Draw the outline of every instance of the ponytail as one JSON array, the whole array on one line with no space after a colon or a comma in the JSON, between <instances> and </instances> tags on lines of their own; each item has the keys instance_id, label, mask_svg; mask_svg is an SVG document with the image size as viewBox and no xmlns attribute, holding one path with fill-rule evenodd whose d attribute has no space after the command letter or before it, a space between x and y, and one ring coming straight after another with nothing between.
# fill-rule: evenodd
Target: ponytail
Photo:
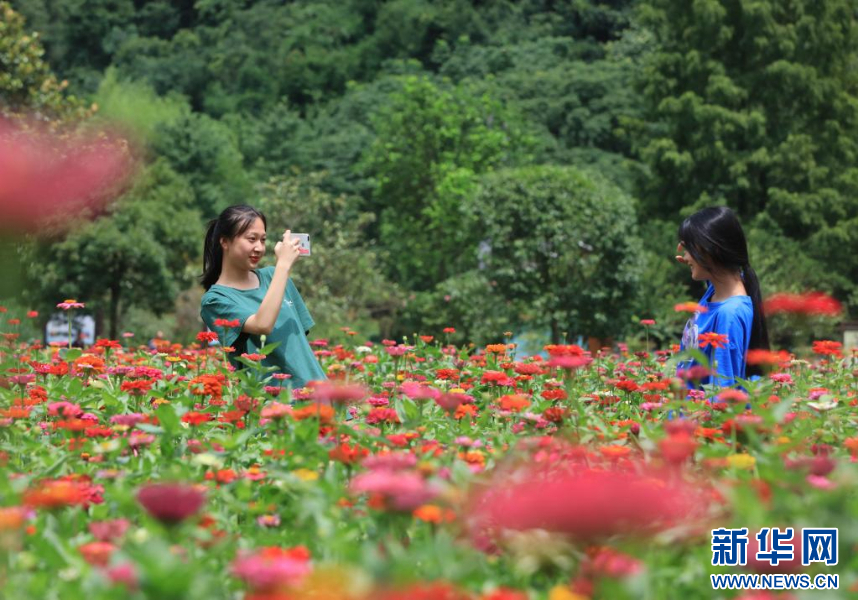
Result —
<instances>
[{"instance_id":1,"label":"ponytail","mask_svg":"<svg viewBox=\"0 0 858 600\"><path fill-rule=\"evenodd\" d=\"M221 274L223 259L223 250L220 243L222 238L232 239L246 231L257 218L262 220L263 226L267 227L266 217L258 210L247 205L235 205L224 210L219 216L208 223L204 244L203 261L203 273L200 279L202 285L207 290L216 283Z\"/></svg>"},{"instance_id":2,"label":"ponytail","mask_svg":"<svg viewBox=\"0 0 858 600\"><path fill-rule=\"evenodd\" d=\"M223 250L220 245L220 241L218 233L218 220L214 219L209 222L204 242L203 263L203 274L200 279L203 286L207 291L215 283L220 276L223 258Z\"/></svg>"},{"instance_id":3,"label":"ponytail","mask_svg":"<svg viewBox=\"0 0 858 600\"><path fill-rule=\"evenodd\" d=\"M749 346L749 350L756 349L770 350L766 319L763 308L762 295L759 280L753 268L747 263L742 269L744 286L748 295L751 299L753 304L753 322ZM746 375L762 375L762 370L757 366L749 364L746 368Z\"/></svg>"}]
</instances>

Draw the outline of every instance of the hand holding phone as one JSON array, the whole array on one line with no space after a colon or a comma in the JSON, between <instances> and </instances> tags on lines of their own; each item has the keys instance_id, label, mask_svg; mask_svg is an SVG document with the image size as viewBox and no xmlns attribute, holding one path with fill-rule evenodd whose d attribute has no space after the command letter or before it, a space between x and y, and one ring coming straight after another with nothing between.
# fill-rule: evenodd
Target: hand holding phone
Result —
<instances>
[{"instance_id":1,"label":"hand holding phone","mask_svg":"<svg viewBox=\"0 0 858 600\"><path fill-rule=\"evenodd\" d=\"M299 254L303 256L311 256L311 250L310 235L306 233L291 233L291 239L297 239L300 241L300 245Z\"/></svg>"}]
</instances>

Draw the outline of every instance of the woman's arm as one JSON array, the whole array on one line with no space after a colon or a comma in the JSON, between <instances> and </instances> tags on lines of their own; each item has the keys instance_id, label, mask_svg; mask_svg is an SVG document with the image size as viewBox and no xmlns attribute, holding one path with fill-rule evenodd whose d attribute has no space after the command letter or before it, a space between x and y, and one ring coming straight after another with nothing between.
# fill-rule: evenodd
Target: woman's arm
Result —
<instances>
[{"instance_id":1,"label":"woman's arm","mask_svg":"<svg viewBox=\"0 0 858 600\"><path fill-rule=\"evenodd\" d=\"M245 322L242 331L255 335L269 335L274 328L284 297L291 269L295 261L299 257L300 239L290 240L291 231L286 230L281 241L277 243L274 250L277 261L270 285L256 313L248 318Z\"/></svg>"}]
</instances>

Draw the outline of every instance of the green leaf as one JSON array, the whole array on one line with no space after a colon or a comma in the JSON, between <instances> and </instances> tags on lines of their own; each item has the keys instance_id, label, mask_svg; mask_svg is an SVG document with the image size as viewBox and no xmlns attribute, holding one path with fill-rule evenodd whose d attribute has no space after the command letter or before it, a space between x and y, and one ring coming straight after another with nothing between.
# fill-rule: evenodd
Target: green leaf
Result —
<instances>
[{"instance_id":1,"label":"green leaf","mask_svg":"<svg viewBox=\"0 0 858 600\"><path fill-rule=\"evenodd\" d=\"M160 404L155 412L160 424L167 433L174 435L180 431L181 427L179 418L175 410L171 404Z\"/></svg>"},{"instance_id":2,"label":"green leaf","mask_svg":"<svg viewBox=\"0 0 858 600\"><path fill-rule=\"evenodd\" d=\"M258 350L258 353L266 355L266 356L271 354L271 352L281 345L281 342L272 342L274 343L267 344Z\"/></svg>"},{"instance_id":3,"label":"green leaf","mask_svg":"<svg viewBox=\"0 0 858 600\"><path fill-rule=\"evenodd\" d=\"M71 362L81 357L84 352L79 348L63 348L60 352L61 357L67 362Z\"/></svg>"}]
</instances>

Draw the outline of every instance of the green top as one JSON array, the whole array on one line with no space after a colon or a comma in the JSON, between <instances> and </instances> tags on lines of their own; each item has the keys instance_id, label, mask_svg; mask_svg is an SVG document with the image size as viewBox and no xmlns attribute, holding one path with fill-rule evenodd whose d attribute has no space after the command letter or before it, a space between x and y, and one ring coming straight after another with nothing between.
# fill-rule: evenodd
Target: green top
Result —
<instances>
[{"instance_id":1,"label":"green top","mask_svg":"<svg viewBox=\"0 0 858 600\"><path fill-rule=\"evenodd\" d=\"M245 290L214 284L203 296L201 302L201 317L210 330L218 334L221 344L234 347L235 351L230 357L230 361L237 369L245 366L233 358L244 353L253 353L263 346L259 337L242 331L246 320L257 312L271 283L274 267L254 270L260 282L259 288ZM289 278L284 298L273 330L266 339L266 343L281 343L262 361L263 365L277 367L279 372L291 374L292 387L296 389L304 387L310 380L325 380L326 376L310 346L306 336L314 322L291 278ZM235 328L215 327L214 323L217 318L239 321L240 326Z\"/></svg>"}]
</instances>

